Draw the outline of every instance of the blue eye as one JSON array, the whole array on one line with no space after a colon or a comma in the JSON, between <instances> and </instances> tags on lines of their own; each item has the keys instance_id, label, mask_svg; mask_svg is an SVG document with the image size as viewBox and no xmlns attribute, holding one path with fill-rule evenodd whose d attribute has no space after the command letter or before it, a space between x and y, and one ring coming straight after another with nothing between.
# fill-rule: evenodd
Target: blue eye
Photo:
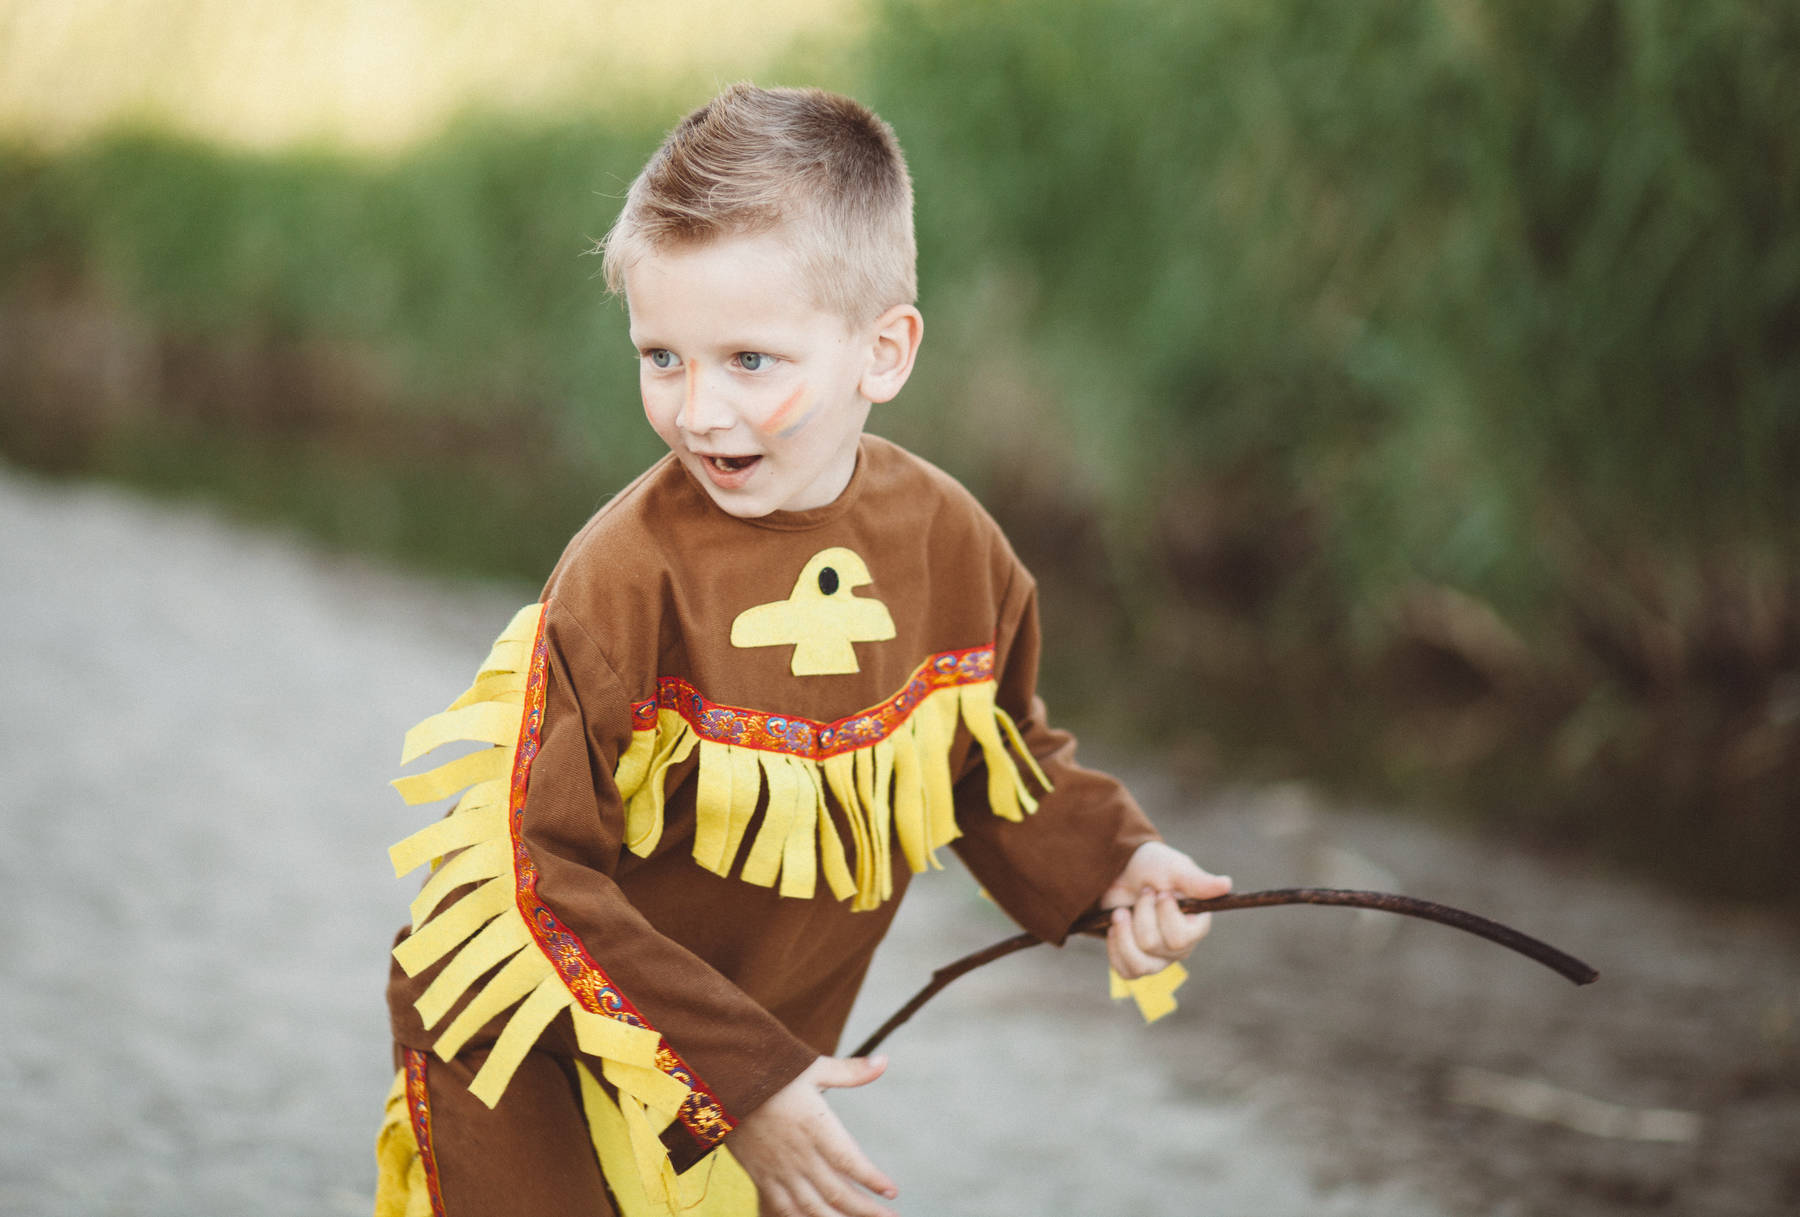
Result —
<instances>
[{"instance_id":1,"label":"blue eye","mask_svg":"<svg viewBox=\"0 0 1800 1217\"><path fill-rule=\"evenodd\" d=\"M745 371L754 372L763 370L774 362L773 357L759 352L740 352L736 357L739 364Z\"/></svg>"},{"instance_id":2,"label":"blue eye","mask_svg":"<svg viewBox=\"0 0 1800 1217\"><path fill-rule=\"evenodd\" d=\"M653 366L660 370L665 370L675 365L675 357L671 351L661 348L656 348L646 353L646 357Z\"/></svg>"}]
</instances>

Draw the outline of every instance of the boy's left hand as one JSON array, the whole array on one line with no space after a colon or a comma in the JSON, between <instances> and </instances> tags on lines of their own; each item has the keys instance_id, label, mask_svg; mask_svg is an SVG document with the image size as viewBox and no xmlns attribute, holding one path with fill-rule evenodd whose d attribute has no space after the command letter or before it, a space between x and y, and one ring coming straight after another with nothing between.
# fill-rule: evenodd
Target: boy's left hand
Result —
<instances>
[{"instance_id":1,"label":"boy's left hand","mask_svg":"<svg viewBox=\"0 0 1800 1217\"><path fill-rule=\"evenodd\" d=\"M1118 878L1100 898L1100 907L1113 910L1107 937L1107 952L1112 969L1127 981L1160 971L1171 963L1186 957L1210 928L1211 914L1182 914L1176 901L1183 897L1210 898L1228 894L1232 879L1208 873L1182 852L1162 842L1147 842L1136 850Z\"/></svg>"}]
</instances>

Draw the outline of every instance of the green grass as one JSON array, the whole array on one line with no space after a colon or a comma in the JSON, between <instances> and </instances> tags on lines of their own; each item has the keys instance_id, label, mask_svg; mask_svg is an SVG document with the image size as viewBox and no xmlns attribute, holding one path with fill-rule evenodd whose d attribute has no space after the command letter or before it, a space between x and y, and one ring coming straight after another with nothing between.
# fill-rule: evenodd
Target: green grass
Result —
<instances>
[{"instance_id":1,"label":"green grass","mask_svg":"<svg viewBox=\"0 0 1800 1217\"><path fill-rule=\"evenodd\" d=\"M1494 7L1439 0L971 1L881 5L859 52L831 60L826 82L855 88L897 126L917 178L927 340L913 385L874 423L975 484L1047 577L1055 689L1087 703L1087 718L1215 757L1216 776L1311 774L1345 789L1467 808L1550 841L1579 838L1768 895L1791 895L1800 771L1800 402L1800 10L1739 0L1572 0ZM309 149L259 154L148 131L118 131L62 151L0 151L0 310L35 337L0 349L0 446L17 458L207 492L346 544L446 568L539 576L575 521L658 453L639 415L622 314L583 253L676 109L653 116L472 117L383 158Z\"/></svg>"}]
</instances>

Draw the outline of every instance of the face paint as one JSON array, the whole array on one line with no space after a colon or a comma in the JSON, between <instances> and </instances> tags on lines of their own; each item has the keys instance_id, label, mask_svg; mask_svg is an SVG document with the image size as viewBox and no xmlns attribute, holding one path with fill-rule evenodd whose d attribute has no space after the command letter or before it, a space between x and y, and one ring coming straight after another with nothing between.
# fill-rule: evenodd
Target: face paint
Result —
<instances>
[{"instance_id":1,"label":"face paint","mask_svg":"<svg viewBox=\"0 0 1800 1217\"><path fill-rule=\"evenodd\" d=\"M811 418L814 411L809 386L802 384L756 428L763 433L784 437L799 431Z\"/></svg>"},{"instance_id":2,"label":"face paint","mask_svg":"<svg viewBox=\"0 0 1800 1217\"><path fill-rule=\"evenodd\" d=\"M683 407L681 416L691 419L691 413L693 405L697 370L697 365L691 360L684 364L685 374L685 393Z\"/></svg>"}]
</instances>

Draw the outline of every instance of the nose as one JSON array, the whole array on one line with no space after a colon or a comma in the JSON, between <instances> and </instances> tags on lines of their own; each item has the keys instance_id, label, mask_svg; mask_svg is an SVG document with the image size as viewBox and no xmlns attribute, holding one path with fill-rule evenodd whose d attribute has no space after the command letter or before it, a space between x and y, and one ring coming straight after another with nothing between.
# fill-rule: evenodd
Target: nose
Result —
<instances>
[{"instance_id":1,"label":"nose","mask_svg":"<svg viewBox=\"0 0 1800 1217\"><path fill-rule=\"evenodd\" d=\"M734 416L719 386L712 384L696 362L689 362L686 366L683 407L677 417L677 426L687 433L699 435L727 429L734 423Z\"/></svg>"}]
</instances>

